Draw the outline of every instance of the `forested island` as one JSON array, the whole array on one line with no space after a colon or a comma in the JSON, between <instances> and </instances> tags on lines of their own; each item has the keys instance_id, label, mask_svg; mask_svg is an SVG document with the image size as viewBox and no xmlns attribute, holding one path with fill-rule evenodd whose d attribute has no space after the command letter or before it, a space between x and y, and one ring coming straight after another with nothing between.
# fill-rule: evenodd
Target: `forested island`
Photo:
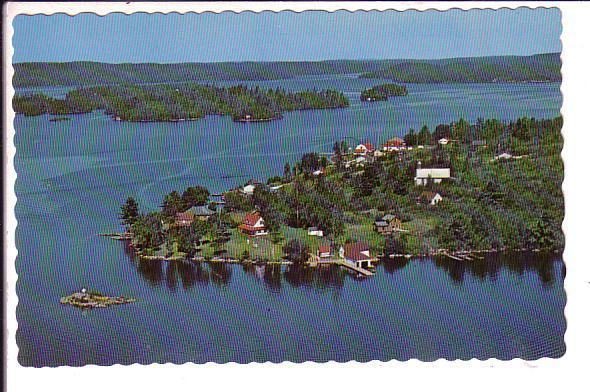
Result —
<instances>
[{"instance_id":1,"label":"forested island","mask_svg":"<svg viewBox=\"0 0 590 392\"><path fill-rule=\"evenodd\" d=\"M61 115L79 114L102 110L116 120L125 121L170 121L193 120L209 115L230 115L234 121L268 121L282 118L283 111L342 108L349 106L349 102L343 93L334 90L289 92L279 88L266 90L258 87L249 87L241 85L229 87L220 87L190 83L178 85L109 86L81 88L69 91L63 99L52 98L42 94L16 95L13 100L13 107L16 113L32 116L44 114Z\"/></svg>"},{"instance_id":2,"label":"forested island","mask_svg":"<svg viewBox=\"0 0 590 392\"><path fill-rule=\"evenodd\" d=\"M113 64L94 62L39 62L17 63L13 65L15 73L12 83L16 87L66 86L85 87L99 85L110 85L172 83L191 81L275 80L314 75L331 75L360 74L364 77L388 79L402 83L473 82L473 83L488 82L561 81L561 64L560 53L547 53L528 56L499 56L429 60L339 60L317 61L197 63L165 64L148 63L132 64Z\"/></svg>"},{"instance_id":3,"label":"forested island","mask_svg":"<svg viewBox=\"0 0 590 392\"><path fill-rule=\"evenodd\" d=\"M368 89L363 90L360 95L360 101L386 101L389 97L396 96L403 96L407 95L407 88L404 86L390 83L388 84L384 84L378 85Z\"/></svg>"},{"instance_id":4,"label":"forested island","mask_svg":"<svg viewBox=\"0 0 590 392\"><path fill-rule=\"evenodd\" d=\"M463 119L450 124L440 124L432 131L425 125L418 133L411 129L404 138L385 141L382 149L367 151L341 141L335 142L330 159L312 151L293 164L285 163L284 172L263 182L251 181L246 187L225 191L223 208L211 200L208 190L199 186L186 189L183 193L172 192L164 198L161 210L142 213L136 201L130 197L122 207L121 217L137 255L148 258L199 258L203 260L222 259L267 261L294 260L304 261L326 244L333 247L362 240L377 255L410 255L457 254L461 252L490 252L510 250L561 251L565 244L561 229L564 207L561 185L563 178L561 117L541 120L524 117L508 123L493 119L479 120L473 125ZM420 170L449 170L440 182L420 180ZM259 218L263 218L265 235L251 237L246 230ZM390 232L383 231L378 223L386 219L396 224ZM323 232L322 236L315 235L311 229Z\"/></svg>"}]
</instances>

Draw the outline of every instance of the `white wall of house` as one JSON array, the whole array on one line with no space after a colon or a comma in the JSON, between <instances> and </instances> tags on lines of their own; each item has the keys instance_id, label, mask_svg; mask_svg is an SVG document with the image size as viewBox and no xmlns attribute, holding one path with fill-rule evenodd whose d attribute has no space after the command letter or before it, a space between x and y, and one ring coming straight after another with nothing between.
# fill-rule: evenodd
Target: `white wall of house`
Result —
<instances>
[{"instance_id":1,"label":"white wall of house","mask_svg":"<svg viewBox=\"0 0 590 392\"><path fill-rule=\"evenodd\" d=\"M450 178L450 168L417 168L416 171L415 183L419 186L423 186L428 184L430 180L438 184L442 182L442 180Z\"/></svg>"},{"instance_id":2,"label":"white wall of house","mask_svg":"<svg viewBox=\"0 0 590 392\"><path fill-rule=\"evenodd\" d=\"M438 192L433 198L430 203L431 205L435 205L441 201L442 201L442 197Z\"/></svg>"}]
</instances>

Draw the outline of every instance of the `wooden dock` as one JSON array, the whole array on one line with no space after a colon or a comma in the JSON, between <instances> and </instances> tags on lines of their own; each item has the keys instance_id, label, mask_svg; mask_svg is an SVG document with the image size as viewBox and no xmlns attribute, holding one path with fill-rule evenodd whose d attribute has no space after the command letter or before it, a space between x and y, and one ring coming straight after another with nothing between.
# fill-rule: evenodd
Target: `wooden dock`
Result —
<instances>
[{"instance_id":1,"label":"wooden dock","mask_svg":"<svg viewBox=\"0 0 590 392\"><path fill-rule=\"evenodd\" d=\"M482 258L474 255L475 254L469 253L451 254L444 252L446 253L441 253L441 255L448 257L454 260L461 261L473 261L475 257L476 258Z\"/></svg>"},{"instance_id":2,"label":"wooden dock","mask_svg":"<svg viewBox=\"0 0 590 392\"><path fill-rule=\"evenodd\" d=\"M336 262L337 265L350 269L364 276L372 276L373 272L370 271L345 262L340 260L341 261Z\"/></svg>"},{"instance_id":3,"label":"wooden dock","mask_svg":"<svg viewBox=\"0 0 590 392\"><path fill-rule=\"evenodd\" d=\"M358 267L352 264L347 263L343 260L338 258L331 258L321 259L315 255L312 255L311 261L308 262L309 265L313 267L325 265L337 265L354 271L364 276L370 276L374 275L374 273L366 269Z\"/></svg>"}]
</instances>

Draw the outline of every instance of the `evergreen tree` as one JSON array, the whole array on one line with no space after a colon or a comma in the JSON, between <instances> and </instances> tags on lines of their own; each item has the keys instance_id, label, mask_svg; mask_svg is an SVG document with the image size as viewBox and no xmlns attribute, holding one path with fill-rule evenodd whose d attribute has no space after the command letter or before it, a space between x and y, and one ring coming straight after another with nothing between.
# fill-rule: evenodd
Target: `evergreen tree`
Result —
<instances>
[{"instance_id":1,"label":"evergreen tree","mask_svg":"<svg viewBox=\"0 0 590 392\"><path fill-rule=\"evenodd\" d=\"M139 215L139 210L138 205L135 199L131 197L129 197L121 208L120 218L125 226L130 227L137 219Z\"/></svg>"}]
</instances>

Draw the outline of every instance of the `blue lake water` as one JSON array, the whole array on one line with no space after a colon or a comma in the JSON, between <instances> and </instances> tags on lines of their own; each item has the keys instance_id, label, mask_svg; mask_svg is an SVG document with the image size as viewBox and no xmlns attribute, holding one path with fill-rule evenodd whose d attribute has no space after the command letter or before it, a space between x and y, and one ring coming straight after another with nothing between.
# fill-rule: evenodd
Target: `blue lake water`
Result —
<instances>
[{"instance_id":1,"label":"blue lake water","mask_svg":"<svg viewBox=\"0 0 590 392\"><path fill-rule=\"evenodd\" d=\"M126 196L135 196L143 210L155 209L167 192L201 184L218 193L253 178L261 179L281 173L285 161L294 161L307 151L330 152L335 140L370 140L376 144L426 124L431 128L463 117L474 122L478 117L511 120L523 116L549 118L559 115L562 100L558 84L456 84L408 85L410 95L375 103L361 103L357 97L362 89L379 82L346 75L254 83L266 87L338 89L350 96L352 106L346 109L287 113L282 120L266 123L233 123L229 117L212 116L193 122L167 123L118 123L100 113L72 116L70 121L48 122L48 116L15 118L17 220L18 328L19 362L26 366L47 366L121 363L339 360L469 358L525 358L554 357L564 354L564 316L563 263L560 258L537 255L502 255L468 266L433 260L382 263L373 278L360 280L337 269L316 271L223 265L196 266L182 263L138 264L121 243L95 235L100 232L120 231L117 215ZM141 299L137 304L87 312L59 305L59 298L85 286L113 295L125 294ZM58 96L67 89L52 89L49 93Z\"/></svg>"}]
</instances>

